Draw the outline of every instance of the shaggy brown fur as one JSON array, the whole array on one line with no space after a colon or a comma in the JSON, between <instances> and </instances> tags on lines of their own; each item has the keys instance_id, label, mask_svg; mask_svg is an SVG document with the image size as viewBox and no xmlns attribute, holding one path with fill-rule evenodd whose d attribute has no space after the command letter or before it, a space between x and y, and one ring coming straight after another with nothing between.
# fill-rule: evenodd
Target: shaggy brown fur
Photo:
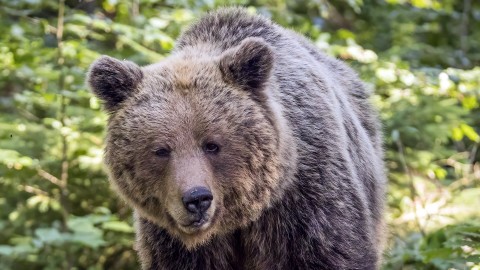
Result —
<instances>
[{"instance_id":1,"label":"shaggy brown fur","mask_svg":"<svg viewBox=\"0 0 480 270\"><path fill-rule=\"evenodd\" d=\"M93 64L89 73L88 81L94 93L105 102L109 117L105 158L112 184L120 195L135 209L137 224L137 248L144 269L377 269L381 248L385 179L383 168L380 127L375 113L367 100L369 94L352 70L340 62L323 55L306 39L259 16L250 15L242 9L223 9L206 15L182 34L172 55L160 63L144 67L104 56ZM199 186L211 191L213 198L200 226L191 226L192 216L181 201L185 192Z\"/></svg>"}]
</instances>

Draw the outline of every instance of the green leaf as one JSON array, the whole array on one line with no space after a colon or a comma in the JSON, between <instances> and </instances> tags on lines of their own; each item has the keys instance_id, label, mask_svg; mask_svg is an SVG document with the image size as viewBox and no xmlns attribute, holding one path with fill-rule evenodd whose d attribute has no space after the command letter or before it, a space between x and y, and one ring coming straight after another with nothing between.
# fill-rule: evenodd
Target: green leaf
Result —
<instances>
[{"instance_id":1,"label":"green leaf","mask_svg":"<svg viewBox=\"0 0 480 270\"><path fill-rule=\"evenodd\" d=\"M39 228L35 230L35 233L36 239L45 244L60 244L64 242L69 238L70 234L66 233L59 232L59 230L55 228Z\"/></svg>"},{"instance_id":2,"label":"green leaf","mask_svg":"<svg viewBox=\"0 0 480 270\"><path fill-rule=\"evenodd\" d=\"M452 129L452 139L456 141L461 141L463 139L463 135L464 135L461 128L457 127L456 127Z\"/></svg>"},{"instance_id":3,"label":"green leaf","mask_svg":"<svg viewBox=\"0 0 480 270\"><path fill-rule=\"evenodd\" d=\"M106 230L110 230L114 231L130 233L134 231L133 227L128 224L128 223L121 221L109 221L102 224L102 228Z\"/></svg>"},{"instance_id":4,"label":"green leaf","mask_svg":"<svg viewBox=\"0 0 480 270\"><path fill-rule=\"evenodd\" d=\"M439 259L446 260L451 257L451 256L454 252L455 251L449 248L438 248L436 249L430 249L421 253L423 257L423 261L426 263L428 263L433 260L435 259Z\"/></svg>"},{"instance_id":5,"label":"green leaf","mask_svg":"<svg viewBox=\"0 0 480 270\"><path fill-rule=\"evenodd\" d=\"M398 130L394 130L393 129L392 134L391 136L393 141L395 142L399 141L400 137L400 134Z\"/></svg>"},{"instance_id":6,"label":"green leaf","mask_svg":"<svg viewBox=\"0 0 480 270\"><path fill-rule=\"evenodd\" d=\"M474 128L466 124L461 124L460 127L465 136L469 138L471 141L478 142L480 141L480 137L477 133Z\"/></svg>"}]
</instances>

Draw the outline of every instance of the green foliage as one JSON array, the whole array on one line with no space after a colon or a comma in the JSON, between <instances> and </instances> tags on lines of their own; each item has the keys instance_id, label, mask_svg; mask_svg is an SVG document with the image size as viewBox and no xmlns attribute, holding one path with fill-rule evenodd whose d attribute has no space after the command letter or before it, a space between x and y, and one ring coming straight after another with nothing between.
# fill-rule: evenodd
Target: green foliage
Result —
<instances>
[{"instance_id":1,"label":"green foliage","mask_svg":"<svg viewBox=\"0 0 480 270\"><path fill-rule=\"evenodd\" d=\"M478 253L480 246L480 233L479 228L480 224L477 220L476 222L462 223L454 225L450 225L437 231L432 232L424 237L417 233L411 235L404 241L398 239L395 247L392 251L388 262L387 263L388 267L394 269L401 269L405 268L412 269L463 269L470 267L477 269L480 262L480 257ZM404 267L407 262L408 267Z\"/></svg>"},{"instance_id":2,"label":"green foliage","mask_svg":"<svg viewBox=\"0 0 480 270\"><path fill-rule=\"evenodd\" d=\"M327 53L349 62L374 91L373 102L378 107L384 124L386 157L390 183L388 195L389 242L385 257L384 269L480 269L480 162L480 67L480 2L471 0L387 0L383 1L363 0L296 1L238 0L234 1L110 0L87 1L61 0L0 0L0 156L0 269L137 269L138 265L132 246L134 237L130 209L111 192L101 165L103 140L106 115L100 111L99 101L89 93L84 84L86 69L101 53L146 64L160 60L168 54L182 29L205 11L228 4L243 5L307 36Z\"/></svg>"},{"instance_id":3,"label":"green foliage","mask_svg":"<svg viewBox=\"0 0 480 270\"><path fill-rule=\"evenodd\" d=\"M93 269L101 269L107 266L105 262L110 254L120 255L122 268L127 266L134 267L134 256L128 251L132 245L132 226L125 222L121 221L106 208L97 208L93 213L81 217L69 216L66 230L62 228L60 222L54 222L48 227L39 227L34 230L32 235L14 236L10 237L10 245L0 245L0 256L6 258L0 263L1 269L17 266L22 266L29 269L33 267L52 269L78 267ZM115 266L119 263L112 261L111 265ZM99 248L104 252L99 254Z\"/></svg>"}]
</instances>

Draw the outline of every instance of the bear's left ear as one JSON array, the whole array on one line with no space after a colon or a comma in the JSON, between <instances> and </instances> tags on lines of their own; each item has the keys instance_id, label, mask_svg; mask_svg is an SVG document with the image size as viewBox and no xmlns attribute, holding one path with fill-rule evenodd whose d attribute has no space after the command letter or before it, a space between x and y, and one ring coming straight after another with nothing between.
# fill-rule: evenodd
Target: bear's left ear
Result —
<instances>
[{"instance_id":1,"label":"bear's left ear","mask_svg":"<svg viewBox=\"0 0 480 270\"><path fill-rule=\"evenodd\" d=\"M256 37L250 37L243 40L241 44L224 52L220 59L219 65L223 76L226 81L236 84L241 87L256 94L260 93L270 76L274 60L274 55L272 50L268 44L263 39Z\"/></svg>"},{"instance_id":2,"label":"bear's left ear","mask_svg":"<svg viewBox=\"0 0 480 270\"><path fill-rule=\"evenodd\" d=\"M133 95L138 85L141 81L143 77L143 73L139 66L132 62L128 61L121 61L111 57L106 56L102 56L94 62L91 66L87 76L87 82L95 95L104 102L105 108L108 112L114 112L122 102Z\"/></svg>"}]
</instances>

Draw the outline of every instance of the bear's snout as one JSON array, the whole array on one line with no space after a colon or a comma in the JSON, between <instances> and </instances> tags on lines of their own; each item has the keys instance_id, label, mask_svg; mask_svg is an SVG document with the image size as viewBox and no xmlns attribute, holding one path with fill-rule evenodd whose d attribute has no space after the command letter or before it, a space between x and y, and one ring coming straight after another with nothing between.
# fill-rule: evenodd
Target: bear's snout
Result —
<instances>
[{"instance_id":1,"label":"bear's snout","mask_svg":"<svg viewBox=\"0 0 480 270\"><path fill-rule=\"evenodd\" d=\"M205 187L195 187L190 189L184 193L182 199L184 206L188 212L194 214L202 216L209 208L213 199L213 196L210 190Z\"/></svg>"}]
</instances>

